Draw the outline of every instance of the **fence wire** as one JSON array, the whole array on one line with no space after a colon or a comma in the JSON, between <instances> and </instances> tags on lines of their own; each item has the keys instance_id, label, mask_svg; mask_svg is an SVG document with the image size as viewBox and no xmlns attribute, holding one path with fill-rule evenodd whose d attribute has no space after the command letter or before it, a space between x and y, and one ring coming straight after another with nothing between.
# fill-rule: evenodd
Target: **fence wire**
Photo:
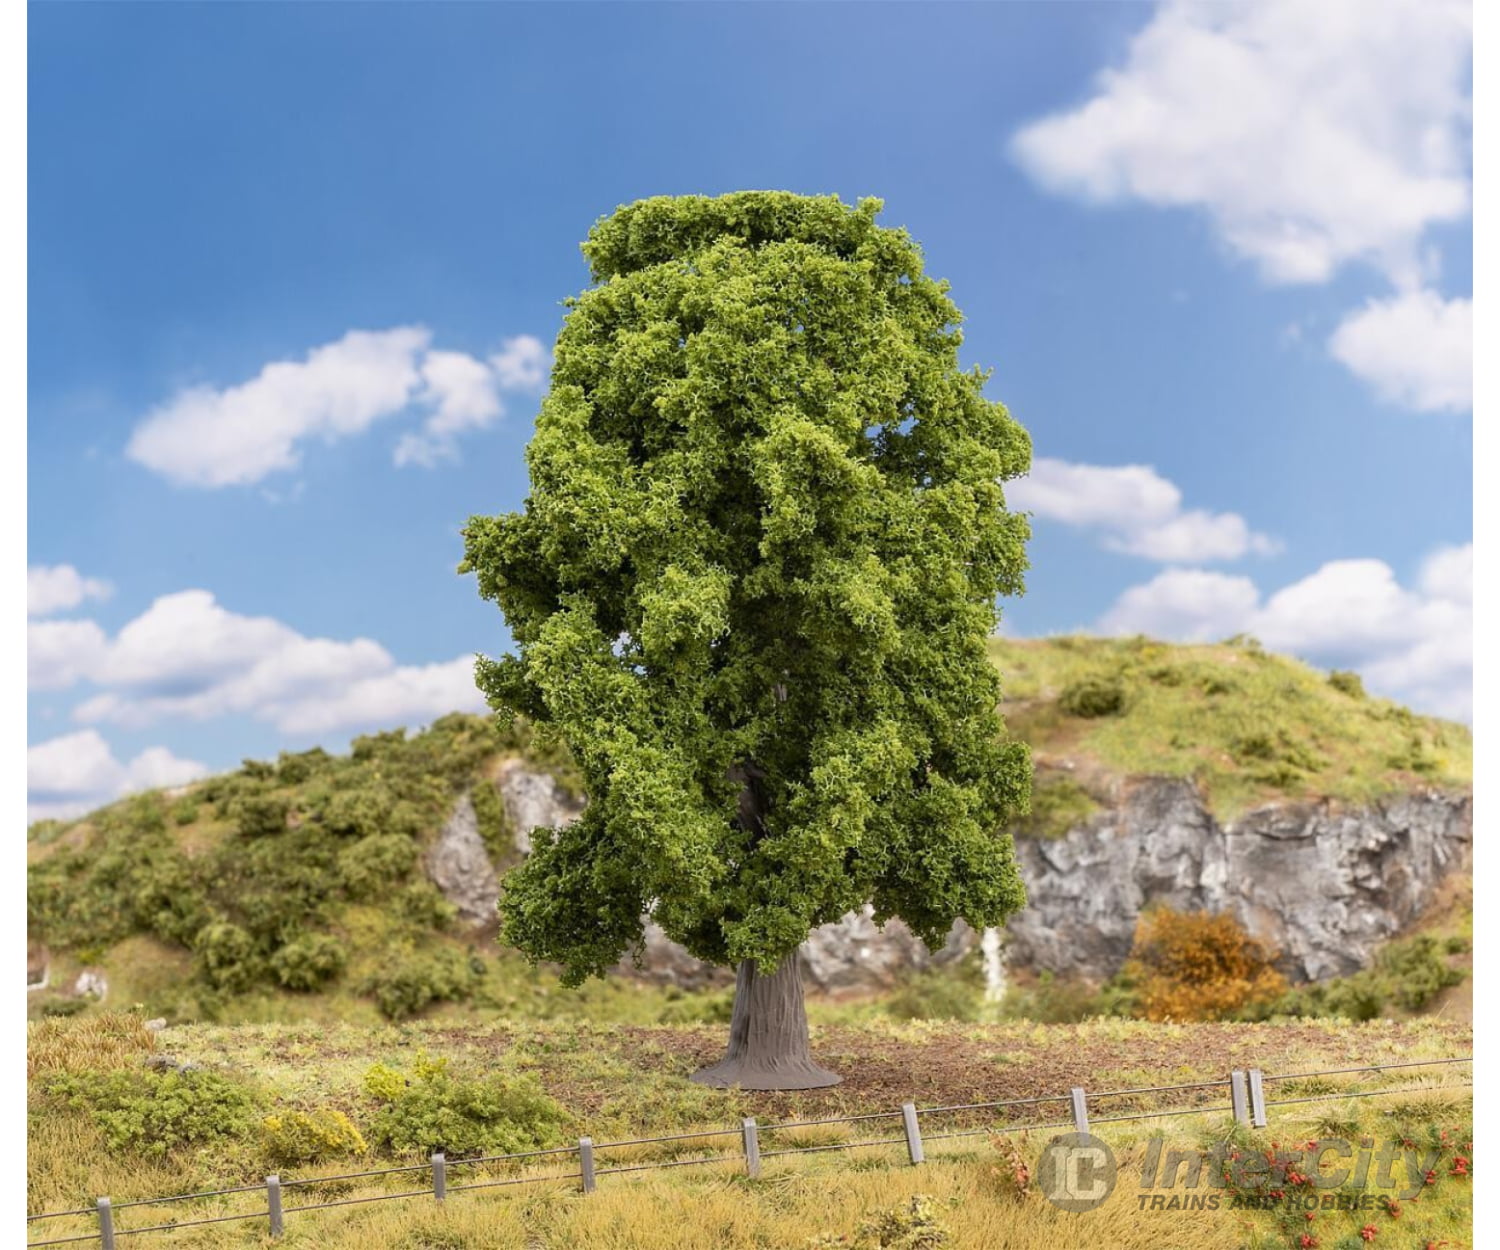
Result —
<instances>
[{"instance_id":1,"label":"fence wire","mask_svg":"<svg viewBox=\"0 0 1500 1250\"><path fill-rule=\"evenodd\" d=\"M438 1178L447 1169L578 1155L580 1168L541 1176L517 1176L442 1186L445 1194L521 1185L582 1181L587 1192L595 1177L729 1162L746 1164L748 1155L728 1152L688 1159L659 1160L593 1169L593 1151L745 1136L748 1144L754 1134L837 1125L856 1125L906 1117L899 1111L758 1124L748 1119L743 1127L706 1130L589 1144L586 1155L584 1143L524 1152L452 1159L437 1156L425 1163L278 1181L278 1190L359 1179L424 1172L433 1177L433 1187L303 1204L280 1209L281 1215L410 1198L438 1197ZM129 1228L113 1229L113 1213L123 1210L268 1190L270 1182L129 1201L27 1215L27 1223L64 1218L100 1217L100 1231L27 1242L28 1248L91 1242L112 1245L112 1239L212 1224L271 1219L280 1232L272 1208ZM916 1125L920 1117L1071 1102L1070 1093L976 1103L913 1108L908 1135L758 1151L756 1158L767 1159L905 1143L919 1159L922 1143L1004 1133L1078 1127L1071 1119L1028 1124L996 1124L988 1127L922 1135ZM1347 1090L1261 1101L1263 1109L1337 1100L1473 1088L1473 1080L1429 1085L1407 1083L1369 1090ZM1262 1082L1383 1073L1389 1071L1473 1063L1473 1055L1293 1073L1259 1075ZM1210 1114L1241 1113L1233 1101L1090 1117L1091 1125ZM1086 1100L1214 1089L1233 1084L1225 1079L1087 1093Z\"/></svg>"}]
</instances>

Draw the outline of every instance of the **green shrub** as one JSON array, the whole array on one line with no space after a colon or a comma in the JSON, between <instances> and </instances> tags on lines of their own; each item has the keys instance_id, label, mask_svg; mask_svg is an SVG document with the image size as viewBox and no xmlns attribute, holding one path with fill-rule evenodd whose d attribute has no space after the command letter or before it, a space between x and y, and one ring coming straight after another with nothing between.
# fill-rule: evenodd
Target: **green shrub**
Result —
<instances>
[{"instance_id":1,"label":"green shrub","mask_svg":"<svg viewBox=\"0 0 1500 1250\"><path fill-rule=\"evenodd\" d=\"M344 970L347 959L344 944L333 936L314 933L298 939L280 948L271 958L271 968L280 984L292 990L310 991L317 989L340 975Z\"/></svg>"},{"instance_id":2,"label":"green shrub","mask_svg":"<svg viewBox=\"0 0 1500 1250\"><path fill-rule=\"evenodd\" d=\"M181 826L190 825L198 819L200 812L200 805L197 797L193 795L185 795L174 804L172 810L172 817L176 825Z\"/></svg>"},{"instance_id":3,"label":"green shrub","mask_svg":"<svg viewBox=\"0 0 1500 1250\"><path fill-rule=\"evenodd\" d=\"M370 1138L377 1144L396 1153L419 1153L423 1158L440 1149L452 1157L484 1153L509 1153L545 1148L560 1143L571 1121L567 1112L531 1076L493 1073L477 1078L451 1074L444 1065L429 1064L400 1081L366 1082L366 1088L383 1103L370 1123Z\"/></svg>"},{"instance_id":4,"label":"green shrub","mask_svg":"<svg viewBox=\"0 0 1500 1250\"><path fill-rule=\"evenodd\" d=\"M433 1002L463 1000L471 995L478 980L464 955L454 949L444 947L426 953L397 955L361 984L360 992L373 995L381 1012L390 1019L399 1020L415 1015Z\"/></svg>"},{"instance_id":5,"label":"green shrub","mask_svg":"<svg viewBox=\"0 0 1500 1250\"><path fill-rule=\"evenodd\" d=\"M922 1019L970 1021L978 1019L982 991L978 977L978 962L973 959L966 959L909 973L892 992L886 1003L886 1012L894 1018L903 1020Z\"/></svg>"},{"instance_id":6,"label":"green shrub","mask_svg":"<svg viewBox=\"0 0 1500 1250\"><path fill-rule=\"evenodd\" d=\"M256 838L274 836L286 832L288 805L284 798L261 795L245 795L234 802L232 813L237 831L243 838Z\"/></svg>"},{"instance_id":7,"label":"green shrub","mask_svg":"<svg viewBox=\"0 0 1500 1250\"><path fill-rule=\"evenodd\" d=\"M1378 954L1375 966L1388 982L1392 999L1408 1011L1417 1011L1442 989L1461 983L1464 978L1463 972L1449 968L1444 961L1438 940L1428 935L1422 935L1386 945Z\"/></svg>"},{"instance_id":8,"label":"green shrub","mask_svg":"<svg viewBox=\"0 0 1500 1250\"><path fill-rule=\"evenodd\" d=\"M953 1244L951 1232L938 1218L937 1205L929 1195L916 1194L900 1204L863 1220L854 1236L838 1236L826 1235L812 1238L806 1243L809 1250L940 1250Z\"/></svg>"},{"instance_id":9,"label":"green shrub","mask_svg":"<svg viewBox=\"0 0 1500 1250\"><path fill-rule=\"evenodd\" d=\"M424 879L411 882L395 893L393 900L393 911L400 919L418 930L447 930L457 918L458 910L431 882Z\"/></svg>"},{"instance_id":10,"label":"green shrub","mask_svg":"<svg viewBox=\"0 0 1500 1250\"><path fill-rule=\"evenodd\" d=\"M87 1111L101 1130L106 1145L116 1152L135 1151L158 1157L181 1148L237 1138L249 1131L257 1104L255 1093L240 1083L206 1069L185 1069L163 1073L123 1070L106 1073L70 1073L57 1076L44 1084L45 1094L72 1108Z\"/></svg>"},{"instance_id":11,"label":"green shrub","mask_svg":"<svg viewBox=\"0 0 1500 1250\"><path fill-rule=\"evenodd\" d=\"M493 863L501 869L511 866L519 859L513 834L503 800L495 786L482 779L473 789L470 796L475 810L480 835Z\"/></svg>"},{"instance_id":12,"label":"green shrub","mask_svg":"<svg viewBox=\"0 0 1500 1250\"><path fill-rule=\"evenodd\" d=\"M226 922L216 922L206 926L197 936L194 945L200 972L207 983L213 987L230 993L238 993L248 989L265 975L265 965L254 938L240 926Z\"/></svg>"},{"instance_id":13,"label":"green shrub","mask_svg":"<svg viewBox=\"0 0 1500 1250\"><path fill-rule=\"evenodd\" d=\"M1125 707L1125 692L1122 683L1116 677L1092 677L1082 679L1063 688L1058 700L1059 708L1069 715L1085 718L1097 718L1119 714Z\"/></svg>"},{"instance_id":14,"label":"green shrub","mask_svg":"<svg viewBox=\"0 0 1500 1250\"><path fill-rule=\"evenodd\" d=\"M272 1166L285 1167L305 1165L367 1153L368 1148L363 1136L343 1112L330 1108L316 1108L311 1111L293 1111L268 1115L261 1123L262 1143L267 1160Z\"/></svg>"},{"instance_id":15,"label":"green shrub","mask_svg":"<svg viewBox=\"0 0 1500 1250\"><path fill-rule=\"evenodd\" d=\"M337 862L337 872L350 899L364 900L384 896L399 881L407 877L417 862L418 848L409 837L398 834L377 834L363 838L339 851Z\"/></svg>"},{"instance_id":16,"label":"green shrub","mask_svg":"<svg viewBox=\"0 0 1500 1250\"><path fill-rule=\"evenodd\" d=\"M1363 699L1367 697L1361 676L1356 672L1344 670L1335 670L1329 673L1327 680L1328 685L1337 691L1352 698Z\"/></svg>"}]
</instances>

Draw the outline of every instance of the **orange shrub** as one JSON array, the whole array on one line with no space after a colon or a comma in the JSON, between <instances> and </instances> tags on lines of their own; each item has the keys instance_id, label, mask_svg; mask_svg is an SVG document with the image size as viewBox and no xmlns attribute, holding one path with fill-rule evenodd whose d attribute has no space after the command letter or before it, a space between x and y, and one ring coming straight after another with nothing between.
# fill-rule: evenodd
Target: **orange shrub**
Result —
<instances>
[{"instance_id":1,"label":"orange shrub","mask_svg":"<svg viewBox=\"0 0 1500 1250\"><path fill-rule=\"evenodd\" d=\"M1249 935L1232 915L1201 912L1182 913L1162 906L1143 914L1138 923L1128 972L1136 984L1142 1014L1150 1021L1214 1021L1232 1017L1243 1009L1275 998L1287 989L1285 979L1272 965L1277 953Z\"/></svg>"}]
</instances>

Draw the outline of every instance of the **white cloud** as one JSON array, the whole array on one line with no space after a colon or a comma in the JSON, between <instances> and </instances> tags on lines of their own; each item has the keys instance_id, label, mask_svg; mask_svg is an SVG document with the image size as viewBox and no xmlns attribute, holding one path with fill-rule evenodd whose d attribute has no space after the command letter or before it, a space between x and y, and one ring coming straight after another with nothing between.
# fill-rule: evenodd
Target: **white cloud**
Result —
<instances>
[{"instance_id":1,"label":"white cloud","mask_svg":"<svg viewBox=\"0 0 1500 1250\"><path fill-rule=\"evenodd\" d=\"M1142 634L1182 641L1205 641L1226 637L1242 630L1244 621L1259 603L1259 593L1250 578L1196 569L1170 569L1159 574L1149 582L1126 590L1099 621L1100 631L1110 634Z\"/></svg>"},{"instance_id":2,"label":"white cloud","mask_svg":"<svg viewBox=\"0 0 1500 1250\"><path fill-rule=\"evenodd\" d=\"M431 465L456 456L456 435L487 426L503 414L499 391L535 389L543 383L549 356L541 341L527 334L508 339L485 362L461 352L429 350L431 333L419 325L380 331L350 331L339 340L313 349L303 360L272 361L248 382L224 388L201 386L185 389L149 414L134 430L126 448L128 457L179 484L203 488L248 484L299 466L302 446L313 438L328 442L365 433L374 423L420 405L431 411L420 433L403 435L396 448L396 463Z\"/></svg>"},{"instance_id":3,"label":"white cloud","mask_svg":"<svg viewBox=\"0 0 1500 1250\"><path fill-rule=\"evenodd\" d=\"M152 413L134 431L127 448L129 457L180 484L208 488L256 482L270 473L298 466L300 443L318 436L327 441L364 432L376 420L401 412L408 404L421 379L418 362L431 337L425 328L410 326L381 332L351 331L338 341L312 350L303 362L279 361L266 365L252 381L222 390L201 386L186 390Z\"/></svg>"},{"instance_id":4,"label":"white cloud","mask_svg":"<svg viewBox=\"0 0 1500 1250\"><path fill-rule=\"evenodd\" d=\"M1435 550L1423 564L1415 589L1403 587L1389 566L1377 559L1335 560L1263 600L1250 580L1201 570L1169 570L1143 585L1126 590L1100 620L1099 627L1105 633L1143 633L1180 640L1215 639L1242 632L1257 636L1268 646L1324 664L1359 668L1372 690L1405 700L1422 710L1459 719L1472 716L1472 544Z\"/></svg>"},{"instance_id":5,"label":"white cloud","mask_svg":"<svg viewBox=\"0 0 1500 1250\"><path fill-rule=\"evenodd\" d=\"M91 676L102 661L108 642L105 632L93 621L29 621L27 629L28 690L63 689Z\"/></svg>"},{"instance_id":6,"label":"white cloud","mask_svg":"<svg viewBox=\"0 0 1500 1250\"><path fill-rule=\"evenodd\" d=\"M105 599L113 592L110 584L102 580L84 577L71 565L54 566L29 566L27 574L27 616L41 616L76 607L86 599Z\"/></svg>"},{"instance_id":7,"label":"white cloud","mask_svg":"<svg viewBox=\"0 0 1500 1250\"><path fill-rule=\"evenodd\" d=\"M536 390L544 384L550 363L550 355L541 341L534 336L522 335L504 340L500 351L490 356L489 361L499 385L505 390Z\"/></svg>"},{"instance_id":8,"label":"white cloud","mask_svg":"<svg viewBox=\"0 0 1500 1250\"><path fill-rule=\"evenodd\" d=\"M1182 509L1182 493L1177 486L1146 465L1102 466L1079 464L1044 457L1034 460L1028 475L1006 486L1010 504L1043 518L1102 531L1104 545L1110 549L1166 563L1182 563L1236 559L1248 553L1269 554L1279 548L1274 539L1253 531L1239 514Z\"/></svg>"},{"instance_id":9,"label":"white cloud","mask_svg":"<svg viewBox=\"0 0 1500 1250\"><path fill-rule=\"evenodd\" d=\"M1025 127L1012 139L1015 158L1043 187L1097 202L1127 201L1204 210L1232 251L1253 261L1271 282L1322 282L1348 260L1374 263L1402 287L1416 284L1425 269L1420 242L1428 225L1462 219L1469 211L1468 135L1471 107L1467 89L1472 23L1467 0L1239 0L1212 3L1166 0L1130 44L1123 66L1103 71L1088 102Z\"/></svg>"},{"instance_id":10,"label":"white cloud","mask_svg":"<svg viewBox=\"0 0 1500 1250\"><path fill-rule=\"evenodd\" d=\"M72 816L138 790L179 785L207 775L208 770L199 762L180 758L164 747L147 748L127 764L119 763L106 740L94 729L86 729L32 746L27 751L28 821Z\"/></svg>"},{"instance_id":11,"label":"white cloud","mask_svg":"<svg viewBox=\"0 0 1500 1250\"><path fill-rule=\"evenodd\" d=\"M1410 290L1383 300L1371 300L1363 309L1346 317L1329 340L1329 352L1388 402L1420 411L1468 412L1472 409L1473 339L1473 304L1469 299L1444 300L1431 290Z\"/></svg>"},{"instance_id":12,"label":"white cloud","mask_svg":"<svg viewBox=\"0 0 1500 1250\"><path fill-rule=\"evenodd\" d=\"M504 409L498 392L539 388L544 380L549 356L541 341L527 334L506 340L500 351L482 362L464 353L430 351L422 364L423 390L419 397L434 409L419 433L406 433L398 443L393 457L396 466L415 465L430 468L445 460L457 459L457 434L485 427L503 415Z\"/></svg>"},{"instance_id":13,"label":"white cloud","mask_svg":"<svg viewBox=\"0 0 1500 1250\"><path fill-rule=\"evenodd\" d=\"M472 656L424 666L402 666L374 640L309 638L274 618L242 616L219 605L209 591L193 589L163 596L110 640L93 622L32 622L31 631L45 633L45 646L32 645L33 689L58 689L86 680L103 688L74 709L74 718L84 723L112 723L138 729L168 719L202 721L229 715L245 715L297 734L389 726L393 721L420 722L455 710L482 711L486 705L474 684Z\"/></svg>"}]
</instances>

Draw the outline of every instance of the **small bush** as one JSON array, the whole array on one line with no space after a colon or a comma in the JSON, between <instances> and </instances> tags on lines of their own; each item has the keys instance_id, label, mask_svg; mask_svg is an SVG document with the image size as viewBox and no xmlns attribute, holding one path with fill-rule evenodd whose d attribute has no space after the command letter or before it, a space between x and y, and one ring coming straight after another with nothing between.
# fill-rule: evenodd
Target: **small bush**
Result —
<instances>
[{"instance_id":1,"label":"small bush","mask_svg":"<svg viewBox=\"0 0 1500 1250\"><path fill-rule=\"evenodd\" d=\"M243 1137L250 1127L257 1101L252 1091L237 1082L208 1070L185 1069L163 1073L122 1070L105 1073L77 1073L57 1076L44 1084L45 1094L74 1109L87 1111L101 1130L106 1145L116 1152L137 1151L150 1156L162 1156L184 1147Z\"/></svg>"},{"instance_id":2,"label":"small bush","mask_svg":"<svg viewBox=\"0 0 1500 1250\"><path fill-rule=\"evenodd\" d=\"M1356 672L1344 670L1335 670L1329 673L1327 680L1328 685L1335 690L1351 698L1362 699L1367 698L1361 676Z\"/></svg>"},{"instance_id":3,"label":"small bush","mask_svg":"<svg viewBox=\"0 0 1500 1250\"><path fill-rule=\"evenodd\" d=\"M333 980L343 972L347 959L344 944L334 937L326 934L310 934L292 942L276 951L271 960L272 970L280 984L290 989L304 991L314 990Z\"/></svg>"},{"instance_id":4,"label":"small bush","mask_svg":"<svg viewBox=\"0 0 1500 1250\"><path fill-rule=\"evenodd\" d=\"M237 831L243 838L254 838L274 836L286 831L288 805L284 799L260 795L248 795L238 799L234 805L233 816Z\"/></svg>"},{"instance_id":5,"label":"small bush","mask_svg":"<svg viewBox=\"0 0 1500 1250\"><path fill-rule=\"evenodd\" d=\"M1018 819L1013 826L1013 833L1021 837L1048 839L1060 838L1085 821L1098 810L1099 805L1087 791L1069 776L1052 771L1038 773L1032 789L1030 813Z\"/></svg>"},{"instance_id":6,"label":"small bush","mask_svg":"<svg viewBox=\"0 0 1500 1250\"><path fill-rule=\"evenodd\" d=\"M1198 1021L1227 1019L1254 1005L1274 1002L1286 989L1284 978L1272 967L1273 952L1247 934L1238 921L1228 914L1212 915L1205 912L1181 913L1161 907L1141 916L1126 973L1136 983L1142 1012L1148 1021Z\"/></svg>"},{"instance_id":7,"label":"small bush","mask_svg":"<svg viewBox=\"0 0 1500 1250\"><path fill-rule=\"evenodd\" d=\"M265 966L252 936L239 926L225 921L207 925L198 935L194 944L200 970L207 983L213 987L231 993L239 993L249 988L264 976Z\"/></svg>"},{"instance_id":8,"label":"small bush","mask_svg":"<svg viewBox=\"0 0 1500 1250\"><path fill-rule=\"evenodd\" d=\"M1119 714L1125 707L1125 693L1122 683L1115 677L1093 677L1080 680L1065 687L1059 697L1058 702L1060 709L1069 715L1085 718L1097 718Z\"/></svg>"},{"instance_id":9,"label":"small bush","mask_svg":"<svg viewBox=\"0 0 1500 1250\"><path fill-rule=\"evenodd\" d=\"M896 1019L907 1020L921 1019L971 1021L978 1019L981 1000L981 990L976 977L969 968L951 966L933 967L910 973L892 993L886 1003L887 1013ZM977 970L977 960L964 961Z\"/></svg>"},{"instance_id":10,"label":"small bush","mask_svg":"<svg viewBox=\"0 0 1500 1250\"><path fill-rule=\"evenodd\" d=\"M338 855L337 872L350 899L366 900L386 895L397 882L406 878L416 864L418 848L409 837L399 834L378 834L365 837L341 850Z\"/></svg>"},{"instance_id":11,"label":"small bush","mask_svg":"<svg viewBox=\"0 0 1500 1250\"><path fill-rule=\"evenodd\" d=\"M179 826L184 826L192 824L198 819L200 812L200 803L195 795L184 795L172 807L172 817L175 824Z\"/></svg>"},{"instance_id":12,"label":"small bush","mask_svg":"<svg viewBox=\"0 0 1500 1250\"><path fill-rule=\"evenodd\" d=\"M441 948L427 953L398 956L366 980L361 987L361 992L373 995L381 1012L392 1020L404 1019L416 1014L433 1002L463 1000L471 994L478 980L464 955L450 948Z\"/></svg>"},{"instance_id":13,"label":"small bush","mask_svg":"<svg viewBox=\"0 0 1500 1250\"><path fill-rule=\"evenodd\" d=\"M296 1166L317 1163L329 1159L363 1155L369 1148L358 1130L343 1112L329 1108L317 1108L310 1112L294 1111L267 1116L262 1122L262 1143L268 1162L274 1166Z\"/></svg>"},{"instance_id":14,"label":"small bush","mask_svg":"<svg viewBox=\"0 0 1500 1250\"><path fill-rule=\"evenodd\" d=\"M1461 983L1464 978L1463 972L1448 967L1444 961L1438 941L1427 934L1388 944L1377 955L1375 967L1388 983L1392 998L1402 1007L1410 1011L1417 1011L1442 989Z\"/></svg>"},{"instance_id":15,"label":"small bush","mask_svg":"<svg viewBox=\"0 0 1500 1250\"><path fill-rule=\"evenodd\" d=\"M451 1074L442 1062L415 1065L407 1078L382 1065L367 1074L364 1087L383 1104L371 1122L370 1135L374 1142L396 1153L419 1153L424 1157L440 1149L452 1157L480 1153L513 1153L556 1145L571 1122L567 1112L545 1092L533 1076L496 1073L477 1078Z\"/></svg>"}]
</instances>

